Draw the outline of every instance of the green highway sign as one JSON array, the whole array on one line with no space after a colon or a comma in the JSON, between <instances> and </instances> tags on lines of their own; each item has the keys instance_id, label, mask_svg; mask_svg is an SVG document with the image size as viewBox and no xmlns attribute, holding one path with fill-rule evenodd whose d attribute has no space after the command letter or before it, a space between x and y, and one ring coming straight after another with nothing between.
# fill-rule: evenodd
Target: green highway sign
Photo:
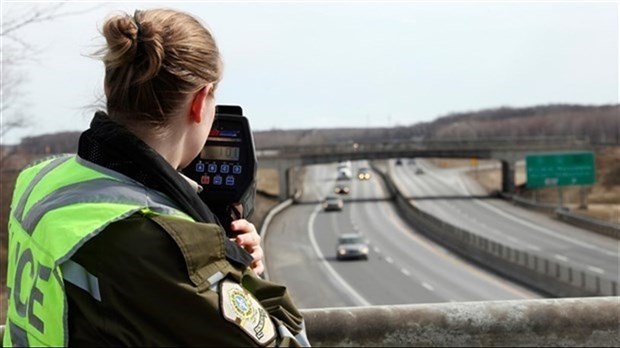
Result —
<instances>
[{"instance_id":1,"label":"green highway sign","mask_svg":"<svg viewBox=\"0 0 620 348\"><path fill-rule=\"evenodd\" d=\"M569 153L558 153L534 154L526 156L526 184L527 188L534 188L554 186L583 185L592 185L595 181L595 171L594 154L591 152L573 152Z\"/></svg>"}]
</instances>

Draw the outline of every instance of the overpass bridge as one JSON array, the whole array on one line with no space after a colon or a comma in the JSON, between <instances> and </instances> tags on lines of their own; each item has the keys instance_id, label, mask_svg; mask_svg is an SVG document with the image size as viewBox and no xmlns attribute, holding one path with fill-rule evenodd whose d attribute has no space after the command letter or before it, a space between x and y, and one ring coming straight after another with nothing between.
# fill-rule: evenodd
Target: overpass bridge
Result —
<instances>
[{"instance_id":1,"label":"overpass bridge","mask_svg":"<svg viewBox=\"0 0 620 348\"><path fill-rule=\"evenodd\" d=\"M389 141L378 143L351 142L336 144L323 144L307 146L298 145L270 148L259 148L257 155L260 168L276 168L279 173L279 197L281 201L289 197L291 192L289 171L293 168L305 165L327 163L349 160L371 160L395 158L468 158L497 160L501 163L502 173L502 192L510 194L514 193L515 187L515 166L517 161L524 159L527 154L565 151L583 151L592 150L593 146L587 138L567 137L536 137L530 138L471 139L455 140L427 140Z\"/></svg>"}]
</instances>

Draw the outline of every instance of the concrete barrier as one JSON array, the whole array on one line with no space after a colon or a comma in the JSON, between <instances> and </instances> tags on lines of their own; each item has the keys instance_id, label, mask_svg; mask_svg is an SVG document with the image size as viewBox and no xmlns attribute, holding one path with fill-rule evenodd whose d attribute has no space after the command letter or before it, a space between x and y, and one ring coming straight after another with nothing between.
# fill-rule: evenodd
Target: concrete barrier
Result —
<instances>
[{"instance_id":1,"label":"concrete barrier","mask_svg":"<svg viewBox=\"0 0 620 348\"><path fill-rule=\"evenodd\" d=\"M330 347L361 346L383 347L388 346L432 346L436 347L485 346L620 346L620 299L616 297L596 297L590 298L466 302L454 303L310 309L303 310L309 340L312 345Z\"/></svg>"},{"instance_id":2,"label":"concrete barrier","mask_svg":"<svg viewBox=\"0 0 620 348\"><path fill-rule=\"evenodd\" d=\"M316 347L370 346L374 347L397 346L421 346L444 347L479 346L535 346L620 347L620 297L595 297L588 298L464 302L450 303L303 309L309 342ZM0 337L4 331L4 326L0 326Z\"/></svg>"}]
</instances>

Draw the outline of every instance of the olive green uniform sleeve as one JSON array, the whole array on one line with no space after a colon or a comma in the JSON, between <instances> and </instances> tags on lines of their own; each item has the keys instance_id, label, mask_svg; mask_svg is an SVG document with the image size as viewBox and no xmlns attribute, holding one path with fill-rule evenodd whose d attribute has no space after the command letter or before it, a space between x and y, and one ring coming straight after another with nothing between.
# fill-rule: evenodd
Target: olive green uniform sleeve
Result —
<instances>
[{"instance_id":1,"label":"olive green uniform sleeve","mask_svg":"<svg viewBox=\"0 0 620 348\"><path fill-rule=\"evenodd\" d=\"M247 269L243 274L242 283L243 287L249 290L258 300L267 311L277 324L283 341L282 345L301 346L310 346L305 330L305 326L302 315L294 304L288 292L286 287L260 278L251 270Z\"/></svg>"},{"instance_id":2,"label":"olive green uniform sleeve","mask_svg":"<svg viewBox=\"0 0 620 348\"><path fill-rule=\"evenodd\" d=\"M97 279L101 300L94 299L81 289L66 282L69 307L70 345L162 346L258 346L261 342L268 346L295 346L306 345L302 317L288 296L284 287L260 279L249 269L237 269L225 259L221 228L215 225L195 223L179 219L136 215L110 225L98 235L81 247L72 259ZM255 333L242 329L243 320L224 315L223 304L236 304L217 284L225 281L238 287L242 284L260 303L278 329L275 337L263 337L263 341L257 341ZM286 330L292 334L286 337Z\"/></svg>"}]
</instances>

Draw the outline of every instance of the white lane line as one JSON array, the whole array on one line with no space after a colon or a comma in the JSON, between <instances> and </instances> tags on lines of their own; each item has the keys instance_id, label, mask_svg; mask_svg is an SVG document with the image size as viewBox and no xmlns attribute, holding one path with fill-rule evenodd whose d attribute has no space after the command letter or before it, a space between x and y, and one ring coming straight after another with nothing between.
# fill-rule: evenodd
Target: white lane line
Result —
<instances>
[{"instance_id":1,"label":"white lane line","mask_svg":"<svg viewBox=\"0 0 620 348\"><path fill-rule=\"evenodd\" d=\"M407 276L410 276L410 273L407 269L401 268L401 272Z\"/></svg>"},{"instance_id":2,"label":"white lane line","mask_svg":"<svg viewBox=\"0 0 620 348\"><path fill-rule=\"evenodd\" d=\"M434 292L434 287L429 284L425 282L423 282L422 285L423 287L432 292L433 290Z\"/></svg>"},{"instance_id":3,"label":"white lane line","mask_svg":"<svg viewBox=\"0 0 620 348\"><path fill-rule=\"evenodd\" d=\"M507 283L483 269L464 262L453 253L438 244L432 242L421 235L408 225L396 214L395 210L389 208L389 205L381 205L382 212L394 223L395 229L425 249L449 263L453 267L462 268L470 272L475 276L494 284L508 292L512 293L521 298L532 298L532 295L522 290L516 288L512 285Z\"/></svg>"},{"instance_id":4,"label":"white lane line","mask_svg":"<svg viewBox=\"0 0 620 348\"><path fill-rule=\"evenodd\" d=\"M603 269L596 267L592 266L588 266L587 269L593 272L600 274L605 274L605 271Z\"/></svg>"},{"instance_id":5,"label":"white lane line","mask_svg":"<svg viewBox=\"0 0 620 348\"><path fill-rule=\"evenodd\" d=\"M528 244L527 246L526 244L526 248L527 248L534 251L541 251L541 248L537 246Z\"/></svg>"},{"instance_id":6,"label":"white lane line","mask_svg":"<svg viewBox=\"0 0 620 348\"><path fill-rule=\"evenodd\" d=\"M378 247L374 247L373 249L376 253L380 253L380 249Z\"/></svg>"},{"instance_id":7,"label":"white lane line","mask_svg":"<svg viewBox=\"0 0 620 348\"><path fill-rule=\"evenodd\" d=\"M389 257L387 257L385 258L386 262L387 262L391 264L393 263L393 259Z\"/></svg>"},{"instance_id":8,"label":"white lane line","mask_svg":"<svg viewBox=\"0 0 620 348\"><path fill-rule=\"evenodd\" d=\"M509 236L505 238L509 239L508 240L516 244L519 244L519 240L518 240L515 238L511 236Z\"/></svg>"},{"instance_id":9,"label":"white lane line","mask_svg":"<svg viewBox=\"0 0 620 348\"><path fill-rule=\"evenodd\" d=\"M555 254L554 257L555 258L559 260L564 262L568 262L568 258L566 256Z\"/></svg>"},{"instance_id":10,"label":"white lane line","mask_svg":"<svg viewBox=\"0 0 620 348\"><path fill-rule=\"evenodd\" d=\"M564 236L546 228L539 226L528 221L514 216L505 212L504 211L478 199L472 200L477 204L478 204L501 215L506 218L548 235L585 248L603 253L609 256L617 256L617 253L608 250L593 246L585 242ZM459 185L465 194L471 194L463 182L463 180L459 175Z\"/></svg>"},{"instance_id":11,"label":"white lane line","mask_svg":"<svg viewBox=\"0 0 620 348\"><path fill-rule=\"evenodd\" d=\"M319 248L314 235L314 221L318 213L321 208L321 205L318 205L310 216L307 228L310 241L318 257L323 265L331 275L333 279L339 282L344 289L349 293L354 301L360 306L370 306L371 304L348 284L331 266L325 259L322 253Z\"/></svg>"}]
</instances>

